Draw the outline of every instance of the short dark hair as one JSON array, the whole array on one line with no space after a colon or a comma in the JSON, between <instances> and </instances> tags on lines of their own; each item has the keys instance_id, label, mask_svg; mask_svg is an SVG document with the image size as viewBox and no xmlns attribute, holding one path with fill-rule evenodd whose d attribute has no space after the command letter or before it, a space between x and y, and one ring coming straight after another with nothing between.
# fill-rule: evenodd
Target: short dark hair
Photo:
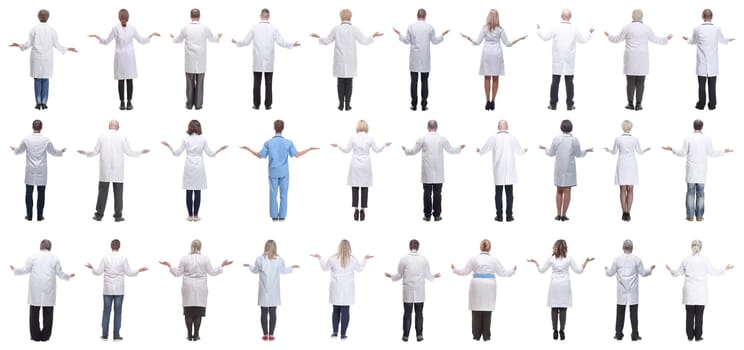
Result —
<instances>
[{"instance_id":1,"label":"short dark hair","mask_svg":"<svg viewBox=\"0 0 744 350\"><path fill-rule=\"evenodd\" d=\"M110 246L112 250L119 250L121 246L121 242L117 239L113 239L115 240L112 240Z\"/></svg>"},{"instance_id":2,"label":"short dark hair","mask_svg":"<svg viewBox=\"0 0 744 350\"><path fill-rule=\"evenodd\" d=\"M49 11L45 9L40 9L37 15L37 16L39 20L41 23L45 23L47 22L50 15Z\"/></svg>"},{"instance_id":3,"label":"short dark hair","mask_svg":"<svg viewBox=\"0 0 744 350\"><path fill-rule=\"evenodd\" d=\"M200 18L200 10L196 8L193 8L190 12L190 17L193 18Z\"/></svg>"},{"instance_id":4,"label":"short dark hair","mask_svg":"<svg viewBox=\"0 0 744 350\"><path fill-rule=\"evenodd\" d=\"M572 132L573 126L571 121L566 119L562 121L560 127L561 131L565 133L569 133Z\"/></svg>"},{"instance_id":5,"label":"short dark hair","mask_svg":"<svg viewBox=\"0 0 744 350\"><path fill-rule=\"evenodd\" d=\"M712 10L706 8L706 9L703 10L702 17L704 19L712 19L713 15Z\"/></svg>"},{"instance_id":6,"label":"short dark hair","mask_svg":"<svg viewBox=\"0 0 744 350\"><path fill-rule=\"evenodd\" d=\"M274 123L274 131L277 133L282 133L284 129L284 124L283 120L275 120Z\"/></svg>"},{"instance_id":7,"label":"short dark hair","mask_svg":"<svg viewBox=\"0 0 744 350\"><path fill-rule=\"evenodd\" d=\"M438 124L436 120L429 120L427 124L427 129L431 131L436 131L438 128Z\"/></svg>"},{"instance_id":8,"label":"short dark hair","mask_svg":"<svg viewBox=\"0 0 744 350\"><path fill-rule=\"evenodd\" d=\"M415 239L412 239L409 243L409 249L412 250L418 250L420 245L419 241Z\"/></svg>"},{"instance_id":9,"label":"short dark hair","mask_svg":"<svg viewBox=\"0 0 744 350\"><path fill-rule=\"evenodd\" d=\"M42 121L41 121L37 119L32 122L32 129L35 131L41 131L43 126Z\"/></svg>"},{"instance_id":10,"label":"short dark hair","mask_svg":"<svg viewBox=\"0 0 744 350\"><path fill-rule=\"evenodd\" d=\"M417 11L417 18L421 19L425 19L427 14L425 9L421 8Z\"/></svg>"},{"instance_id":11,"label":"short dark hair","mask_svg":"<svg viewBox=\"0 0 744 350\"><path fill-rule=\"evenodd\" d=\"M200 122L195 119L190 121L188 126L187 133L188 135L192 135L195 134L200 135L202 134L202 130Z\"/></svg>"},{"instance_id":12,"label":"short dark hair","mask_svg":"<svg viewBox=\"0 0 744 350\"><path fill-rule=\"evenodd\" d=\"M693 127L695 131L699 131L702 130L703 126L703 121L699 119L696 119L693 123Z\"/></svg>"},{"instance_id":13,"label":"short dark hair","mask_svg":"<svg viewBox=\"0 0 744 350\"><path fill-rule=\"evenodd\" d=\"M40 243L40 250L45 250L50 251L52 247L52 242L47 239L43 239Z\"/></svg>"},{"instance_id":14,"label":"short dark hair","mask_svg":"<svg viewBox=\"0 0 744 350\"><path fill-rule=\"evenodd\" d=\"M261 16L265 16L268 17L270 16L270 12L269 9L265 8L264 7L261 11Z\"/></svg>"}]
</instances>

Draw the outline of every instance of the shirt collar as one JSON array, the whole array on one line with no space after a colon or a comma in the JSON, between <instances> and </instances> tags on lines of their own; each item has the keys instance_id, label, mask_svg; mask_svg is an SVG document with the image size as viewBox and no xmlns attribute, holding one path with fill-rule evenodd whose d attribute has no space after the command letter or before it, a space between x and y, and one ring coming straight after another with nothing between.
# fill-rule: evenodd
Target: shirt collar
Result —
<instances>
[{"instance_id":1,"label":"shirt collar","mask_svg":"<svg viewBox=\"0 0 744 350\"><path fill-rule=\"evenodd\" d=\"M350 21L342 21L341 25L342 24L343 25L344 24L351 25Z\"/></svg>"},{"instance_id":2,"label":"shirt collar","mask_svg":"<svg viewBox=\"0 0 744 350\"><path fill-rule=\"evenodd\" d=\"M267 21L263 21L263 20L258 23L263 24L268 24L271 22Z\"/></svg>"},{"instance_id":3,"label":"shirt collar","mask_svg":"<svg viewBox=\"0 0 744 350\"><path fill-rule=\"evenodd\" d=\"M568 21L562 21L559 23L564 24L570 24L570 22Z\"/></svg>"},{"instance_id":4,"label":"shirt collar","mask_svg":"<svg viewBox=\"0 0 744 350\"><path fill-rule=\"evenodd\" d=\"M508 130L501 130L496 133L498 134L503 134L501 133L507 134L509 133Z\"/></svg>"}]
</instances>

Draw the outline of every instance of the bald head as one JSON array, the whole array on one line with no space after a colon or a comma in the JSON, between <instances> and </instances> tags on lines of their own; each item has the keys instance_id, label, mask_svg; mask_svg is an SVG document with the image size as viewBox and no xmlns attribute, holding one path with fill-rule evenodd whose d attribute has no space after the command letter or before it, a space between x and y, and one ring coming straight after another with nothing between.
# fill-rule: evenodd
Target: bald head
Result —
<instances>
[{"instance_id":1,"label":"bald head","mask_svg":"<svg viewBox=\"0 0 744 350\"><path fill-rule=\"evenodd\" d=\"M108 128L111 130L118 130L119 128L119 122L116 120L110 120Z\"/></svg>"},{"instance_id":2,"label":"bald head","mask_svg":"<svg viewBox=\"0 0 744 350\"><path fill-rule=\"evenodd\" d=\"M498 123L498 129L499 131L503 131L508 130L508 122L505 120L500 120Z\"/></svg>"},{"instance_id":3,"label":"bald head","mask_svg":"<svg viewBox=\"0 0 744 350\"><path fill-rule=\"evenodd\" d=\"M565 21L569 21L571 19L572 15L571 11L568 9L563 9L561 15L561 19Z\"/></svg>"}]
</instances>

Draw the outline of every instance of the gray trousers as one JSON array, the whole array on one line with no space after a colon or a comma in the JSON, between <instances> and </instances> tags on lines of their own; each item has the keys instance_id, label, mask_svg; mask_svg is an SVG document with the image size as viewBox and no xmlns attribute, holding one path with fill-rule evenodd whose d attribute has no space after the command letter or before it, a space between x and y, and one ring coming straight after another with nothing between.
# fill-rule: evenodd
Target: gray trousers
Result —
<instances>
[{"instance_id":1,"label":"gray trousers","mask_svg":"<svg viewBox=\"0 0 744 350\"><path fill-rule=\"evenodd\" d=\"M201 109L203 102L203 89L204 79L205 73L185 73L186 77L186 95L187 99L186 106L187 109L191 109L193 107L197 109Z\"/></svg>"},{"instance_id":2,"label":"gray trousers","mask_svg":"<svg viewBox=\"0 0 744 350\"><path fill-rule=\"evenodd\" d=\"M106 207L108 195L109 187L110 182L99 182L95 216L99 218L103 217ZM123 200L123 183L113 182L114 194L114 218L122 218Z\"/></svg>"}]
</instances>

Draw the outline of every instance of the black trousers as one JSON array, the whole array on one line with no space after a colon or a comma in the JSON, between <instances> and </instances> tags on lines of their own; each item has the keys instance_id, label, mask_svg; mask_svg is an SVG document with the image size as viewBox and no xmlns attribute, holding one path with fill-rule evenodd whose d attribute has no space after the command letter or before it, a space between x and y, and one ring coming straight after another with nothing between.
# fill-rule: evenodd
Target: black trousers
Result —
<instances>
[{"instance_id":1,"label":"black trousers","mask_svg":"<svg viewBox=\"0 0 744 350\"><path fill-rule=\"evenodd\" d=\"M411 80L410 90L411 98L411 103L412 107L416 107L418 102L417 87L420 74L421 78L421 106L426 108L429 93L428 88L428 84L429 72L410 72Z\"/></svg>"},{"instance_id":2,"label":"black trousers","mask_svg":"<svg viewBox=\"0 0 744 350\"><path fill-rule=\"evenodd\" d=\"M417 337L423 336L423 310L424 304L423 302L411 303L404 303L403 328L403 336L408 337L410 333L411 326L412 320L412 313L415 312L415 329Z\"/></svg>"},{"instance_id":3,"label":"black trousers","mask_svg":"<svg viewBox=\"0 0 744 350\"><path fill-rule=\"evenodd\" d=\"M567 314L567 307L554 308L551 308L551 318L553 330L557 330L564 331L565 327L566 320ZM558 322L560 318L560 328L558 328Z\"/></svg>"},{"instance_id":4,"label":"black trousers","mask_svg":"<svg viewBox=\"0 0 744 350\"><path fill-rule=\"evenodd\" d=\"M48 341L51 337L53 321L53 314L54 306L38 306L30 305L29 320L29 327L31 340L36 341ZM43 328L40 328L39 319L39 314L41 310L43 313Z\"/></svg>"},{"instance_id":5,"label":"black trousers","mask_svg":"<svg viewBox=\"0 0 744 350\"><path fill-rule=\"evenodd\" d=\"M276 322L276 312L277 306L267 307L263 307L262 305L261 310L261 319L260 319L263 335L273 335L275 330Z\"/></svg>"},{"instance_id":6,"label":"black trousers","mask_svg":"<svg viewBox=\"0 0 744 350\"><path fill-rule=\"evenodd\" d=\"M495 185L495 202L497 214L497 217L502 217L503 213L503 200L502 195L505 188L506 196L506 214L508 218L514 215L512 210L513 206L513 185Z\"/></svg>"},{"instance_id":7,"label":"black trousers","mask_svg":"<svg viewBox=\"0 0 744 350\"><path fill-rule=\"evenodd\" d=\"M125 92L124 87L126 81L126 89L127 95L126 99L127 101L131 101L132 100L133 90L133 79L127 79L125 80L121 79L123 80L118 80L118 93L120 101L125 101Z\"/></svg>"},{"instance_id":8,"label":"black trousers","mask_svg":"<svg viewBox=\"0 0 744 350\"><path fill-rule=\"evenodd\" d=\"M703 316L705 305L686 305L686 332L688 340L697 339L697 340L702 339L703 327Z\"/></svg>"},{"instance_id":9,"label":"black trousers","mask_svg":"<svg viewBox=\"0 0 744 350\"><path fill-rule=\"evenodd\" d=\"M616 313L615 335L618 339L622 339L624 335L623 332L625 319L625 315L626 305L617 305ZM631 337L636 339L639 335L638 330L638 305L636 304L634 305L630 305L630 318L632 330Z\"/></svg>"},{"instance_id":10,"label":"black trousers","mask_svg":"<svg viewBox=\"0 0 744 350\"><path fill-rule=\"evenodd\" d=\"M103 217L106 207L108 195L109 187L110 182L99 182L95 216L99 218ZM113 182L114 196L114 218L122 218L123 200L123 183Z\"/></svg>"},{"instance_id":11,"label":"black trousers","mask_svg":"<svg viewBox=\"0 0 744 350\"><path fill-rule=\"evenodd\" d=\"M193 107L197 109L201 109L202 108L204 92L204 81L205 73L186 73L186 95L187 99L186 106L187 109L191 109Z\"/></svg>"},{"instance_id":12,"label":"black trousers","mask_svg":"<svg viewBox=\"0 0 744 350\"><path fill-rule=\"evenodd\" d=\"M573 75L565 75L564 77L566 88L566 103L567 107L572 107L574 104L573 97L574 99L574 92ZM558 93L560 82L561 75L555 75L555 73L552 77L552 81L550 91L550 106L555 107L558 101Z\"/></svg>"},{"instance_id":13,"label":"black trousers","mask_svg":"<svg viewBox=\"0 0 744 350\"><path fill-rule=\"evenodd\" d=\"M352 193L352 207L359 208L359 198L361 193L361 209L367 208L368 198L368 187L351 187Z\"/></svg>"},{"instance_id":14,"label":"black trousers","mask_svg":"<svg viewBox=\"0 0 744 350\"><path fill-rule=\"evenodd\" d=\"M480 340L482 335L483 340L486 341L490 340L491 336L491 321L492 311L472 311L472 332L474 340Z\"/></svg>"},{"instance_id":15,"label":"black trousers","mask_svg":"<svg viewBox=\"0 0 744 350\"><path fill-rule=\"evenodd\" d=\"M635 105L640 105L642 102L645 85L645 76L637 76L627 75L626 78L627 82L626 89L628 104L630 105L634 105L633 100L635 95Z\"/></svg>"},{"instance_id":16,"label":"black trousers","mask_svg":"<svg viewBox=\"0 0 744 350\"><path fill-rule=\"evenodd\" d=\"M352 82L353 78L337 78L337 85L339 105L338 109L350 108L350 103L352 92Z\"/></svg>"},{"instance_id":17,"label":"black trousers","mask_svg":"<svg viewBox=\"0 0 744 350\"><path fill-rule=\"evenodd\" d=\"M424 183L423 188L424 192L423 197L424 214L427 218L433 216L438 218L441 214L441 203L442 197L441 195L443 183L438 183L430 184Z\"/></svg>"},{"instance_id":18,"label":"black trousers","mask_svg":"<svg viewBox=\"0 0 744 350\"><path fill-rule=\"evenodd\" d=\"M273 76L273 72L253 72L253 106L257 108L261 105L261 96L260 89L262 78L262 73L265 78L265 96L266 96L264 104L267 109L270 108L273 102L272 86Z\"/></svg>"},{"instance_id":19,"label":"black trousers","mask_svg":"<svg viewBox=\"0 0 744 350\"><path fill-rule=\"evenodd\" d=\"M29 221L32 217L33 199L33 195L34 185L26 185L25 199L26 209L26 216ZM45 203L45 184L36 186L38 194L37 203L37 219L43 218L43 211Z\"/></svg>"},{"instance_id":20,"label":"black trousers","mask_svg":"<svg viewBox=\"0 0 744 350\"><path fill-rule=\"evenodd\" d=\"M189 216L198 216L201 200L201 190L186 190L186 203L187 209Z\"/></svg>"},{"instance_id":21,"label":"black trousers","mask_svg":"<svg viewBox=\"0 0 744 350\"><path fill-rule=\"evenodd\" d=\"M716 108L717 101L716 94L716 83L717 77L698 76L698 101L696 105L696 109L704 109L706 102L706 82L707 80L709 102L708 103L708 108L712 110Z\"/></svg>"}]
</instances>

